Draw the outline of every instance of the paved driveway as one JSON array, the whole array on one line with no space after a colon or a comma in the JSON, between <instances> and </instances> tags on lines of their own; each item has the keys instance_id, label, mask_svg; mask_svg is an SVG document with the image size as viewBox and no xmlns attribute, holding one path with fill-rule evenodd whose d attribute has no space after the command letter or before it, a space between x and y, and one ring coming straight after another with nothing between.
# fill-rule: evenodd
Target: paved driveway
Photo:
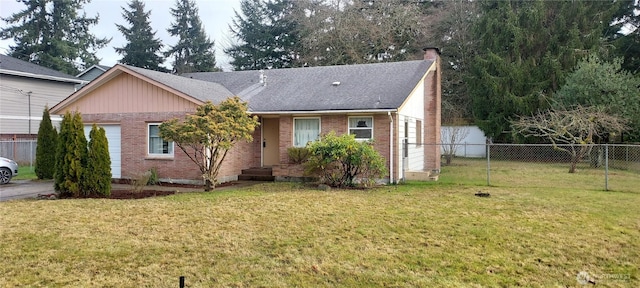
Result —
<instances>
[{"instance_id":1,"label":"paved driveway","mask_svg":"<svg viewBox=\"0 0 640 288\"><path fill-rule=\"evenodd\" d=\"M4 201L17 199L30 198L35 198L39 194L49 194L54 192L53 184L53 180L41 180L37 181L27 180L13 180L9 183L4 185L0 185L0 201Z\"/></svg>"}]
</instances>

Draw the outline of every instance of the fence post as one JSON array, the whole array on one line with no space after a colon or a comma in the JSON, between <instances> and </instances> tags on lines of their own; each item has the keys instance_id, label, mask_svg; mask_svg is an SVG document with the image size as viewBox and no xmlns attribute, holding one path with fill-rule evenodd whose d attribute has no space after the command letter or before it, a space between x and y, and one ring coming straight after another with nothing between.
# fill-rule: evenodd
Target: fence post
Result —
<instances>
[{"instance_id":1,"label":"fence post","mask_svg":"<svg viewBox=\"0 0 640 288\"><path fill-rule=\"evenodd\" d=\"M487 186L490 186L490 144L486 144L486 148L487 162Z\"/></svg>"},{"instance_id":2,"label":"fence post","mask_svg":"<svg viewBox=\"0 0 640 288\"><path fill-rule=\"evenodd\" d=\"M605 144L605 191L607 191L609 190L608 183L608 174L609 164L608 157L609 159L608 150L609 144Z\"/></svg>"},{"instance_id":3,"label":"fence post","mask_svg":"<svg viewBox=\"0 0 640 288\"><path fill-rule=\"evenodd\" d=\"M33 172L34 168L33 161L33 140L30 140L29 149L30 167L30 172Z\"/></svg>"}]
</instances>

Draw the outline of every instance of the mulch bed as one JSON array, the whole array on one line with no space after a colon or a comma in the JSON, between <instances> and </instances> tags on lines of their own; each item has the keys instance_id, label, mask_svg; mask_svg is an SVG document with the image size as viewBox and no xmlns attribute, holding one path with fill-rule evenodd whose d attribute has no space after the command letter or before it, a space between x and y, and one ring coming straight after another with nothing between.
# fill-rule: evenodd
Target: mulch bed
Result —
<instances>
[{"instance_id":1,"label":"mulch bed","mask_svg":"<svg viewBox=\"0 0 640 288\"><path fill-rule=\"evenodd\" d=\"M180 189L165 191L167 190L161 190L153 189L153 187L174 187L178 188L201 189L204 191L204 186L200 185L179 184L171 183L161 183L155 186L145 186L143 191L138 191L130 189L126 190L111 190L111 195L108 197L97 196L97 195L81 197L79 198L96 198L119 199L139 199L152 197L165 196L176 194L176 190L180 190ZM49 194L38 194L37 199L49 200L58 199L57 194L53 193ZM215 188L228 187L238 184L238 182L225 182L227 183L218 184ZM119 181L118 184L129 184L127 181Z\"/></svg>"},{"instance_id":2,"label":"mulch bed","mask_svg":"<svg viewBox=\"0 0 640 288\"><path fill-rule=\"evenodd\" d=\"M112 190L109 199L139 199L151 197L166 196L175 194L177 192L173 191L154 190L151 188L155 186L146 186L143 191L127 190ZM204 186L200 185L178 184L174 183L170 183L160 182L157 186L168 187L185 188L189 188L202 189L204 192ZM232 186L237 184L237 182L225 182L216 186L216 188ZM98 197L89 197L92 198L100 198ZM122 184L127 184L126 182Z\"/></svg>"},{"instance_id":3,"label":"mulch bed","mask_svg":"<svg viewBox=\"0 0 640 288\"><path fill-rule=\"evenodd\" d=\"M176 193L175 191L170 191L148 190L139 191L127 190L112 190L110 197L87 197L90 198L98 198L121 199L139 199L151 197L164 196L172 195Z\"/></svg>"}]
</instances>

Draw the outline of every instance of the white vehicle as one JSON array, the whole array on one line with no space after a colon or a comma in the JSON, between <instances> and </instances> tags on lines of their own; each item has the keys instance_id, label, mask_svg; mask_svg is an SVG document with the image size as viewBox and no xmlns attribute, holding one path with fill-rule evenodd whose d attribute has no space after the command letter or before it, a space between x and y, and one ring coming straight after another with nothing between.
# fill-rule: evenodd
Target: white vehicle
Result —
<instances>
[{"instance_id":1,"label":"white vehicle","mask_svg":"<svg viewBox=\"0 0 640 288\"><path fill-rule=\"evenodd\" d=\"M18 174L18 164L14 161L7 158L1 157L0 158L0 184L7 184L12 178Z\"/></svg>"}]
</instances>

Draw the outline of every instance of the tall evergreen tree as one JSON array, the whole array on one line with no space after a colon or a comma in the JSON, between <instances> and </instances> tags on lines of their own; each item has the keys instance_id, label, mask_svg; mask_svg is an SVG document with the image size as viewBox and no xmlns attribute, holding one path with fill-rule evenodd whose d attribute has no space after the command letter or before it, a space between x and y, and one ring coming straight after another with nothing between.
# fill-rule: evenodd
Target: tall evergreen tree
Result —
<instances>
[{"instance_id":1,"label":"tall evergreen tree","mask_svg":"<svg viewBox=\"0 0 640 288\"><path fill-rule=\"evenodd\" d=\"M636 0L626 0L621 3L620 9L615 14L616 21L609 27L611 31L608 35L613 41L616 53L618 57L623 57L624 59L622 67L634 74L638 74L640 71L640 13L636 12L640 10L640 1Z\"/></svg>"},{"instance_id":2,"label":"tall evergreen tree","mask_svg":"<svg viewBox=\"0 0 640 288\"><path fill-rule=\"evenodd\" d=\"M87 17L85 13L79 14L83 9L83 4L91 0L21 0L27 6L24 10L1 19L10 25L0 30L0 38L4 40L12 38L16 44L10 47L9 56L27 61L73 75L77 74L79 70L100 62L96 55L96 50L106 46L111 39L98 38L89 31L90 27L98 23L99 17Z\"/></svg>"},{"instance_id":3,"label":"tall evergreen tree","mask_svg":"<svg viewBox=\"0 0 640 288\"><path fill-rule=\"evenodd\" d=\"M159 71L166 71L166 68L160 66L164 61L164 57L159 54L163 45L159 39L155 37L155 33L151 28L149 20L150 12L145 12L145 6L143 2L139 0L132 0L128 4L129 10L123 7L122 17L130 24L129 28L122 25L116 24L117 29L124 35L128 42L124 47L118 48L114 48L116 52L124 57L119 61L121 63L147 69Z\"/></svg>"},{"instance_id":4,"label":"tall evergreen tree","mask_svg":"<svg viewBox=\"0 0 640 288\"><path fill-rule=\"evenodd\" d=\"M83 195L83 180L87 159L87 143L80 113L76 112L66 112L61 123L58 145L56 152L56 171L54 179L54 188L60 195L60 197L78 197Z\"/></svg>"},{"instance_id":5,"label":"tall evergreen tree","mask_svg":"<svg viewBox=\"0 0 640 288\"><path fill-rule=\"evenodd\" d=\"M53 179L55 168L55 152L57 148L57 139L58 137L56 129L52 125L49 112L49 108L45 106L43 113L42 120L39 127L36 151L35 173L39 179Z\"/></svg>"},{"instance_id":6,"label":"tall evergreen tree","mask_svg":"<svg viewBox=\"0 0 640 288\"><path fill-rule=\"evenodd\" d=\"M165 54L166 57L173 57L173 72L179 74L193 72L210 72L219 70L216 66L214 43L206 34L201 22L196 5L192 0L176 0L176 7L171 9L170 11L175 20L167 31L173 36L179 36L178 44L170 47Z\"/></svg>"},{"instance_id":7,"label":"tall evergreen tree","mask_svg":"<svg viewBox=\"0 0 640 288\"><path fill-rule=\"evenodd\" d=\"M472 29L479 14L477 1L457 0L443 2L440 10L442 14L433 26L437 32L435 37L429 42L440 48L442 60L442 118L443 124L459 124L466 123L472 119L471 98L466 79L470 69L470 65L477 51L477 42L472 33Z\"/></svg>"},{"instance_id":8,"label":"tall evergreen tree","mask_svg":"<svg viewBox=\"0 0 640 288\"><path fill-rule=\"evenodd\" d=\"M230 26L230 31L239 42L224 51L232 57L231 64L235 70L251 70L294 67L299 65L298 61L301 45L297 22L294 18L293 12L296 7L296 1L290 0L275 0L271 1L255 0L241 0L240 14L235 10L235 18Z\"/></svg>"},{"instance_id":9,"label":"tall evergreen tree","mask_svg":"<svg viewBox=\"0 0 640 288\"><path fill-rule=\"evenodd\" d=\"M489 136L500 142L510 140L509 121L517 115L529 115L541 108L547 107L551 97L562 85L566 76L573 68L578 60L592 51L597 52L607 46L601 41L616 9L615 1L593 1L581 2L579 6L572 2L535 0L536 1L509 1L497 0L479 2L482 15L474 29L474 36L478 41L478 53L473 62L468 83L471 92L474 116L479 127Z\"/></svg>"},{"instance_id":10,"label":"tall evergreen tree","mask_svg":"<svg viewBox=\"0 0 640 288\"><path fill-rule=\"evenodd\" d=\"M86 171L83 178L83 192L87 195L109 196L111 191L111 180L112 176L110 167L111 163L108 147L108 142L104 128L99 127L95 124L93 124L90 134L90 140L88 144L88 155Z\"/></svg>"}]
</instances>

